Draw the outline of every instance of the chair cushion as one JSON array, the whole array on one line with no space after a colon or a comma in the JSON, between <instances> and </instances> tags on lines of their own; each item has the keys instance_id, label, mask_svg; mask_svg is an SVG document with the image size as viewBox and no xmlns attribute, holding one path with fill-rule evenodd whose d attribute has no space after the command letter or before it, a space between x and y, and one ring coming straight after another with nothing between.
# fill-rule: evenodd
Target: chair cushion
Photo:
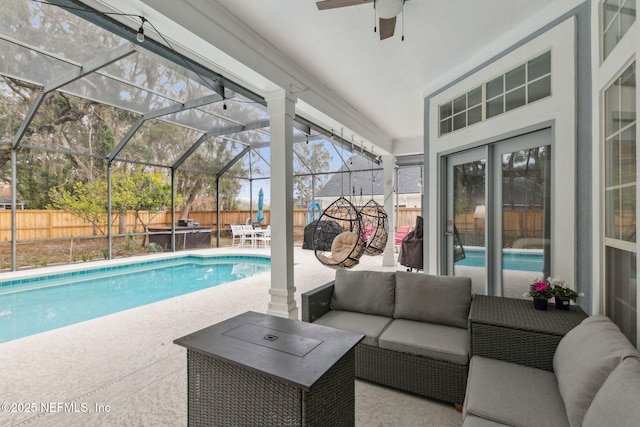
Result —
<instances>
[{"instance_id":1,"label":"chair cushion","mask_svg":"<svg viewBox=\"0 0 640 427\"><path fill-rule=\"evenodd\" d=\"M336 236L332 243L331 248L331 254L332 258L338 262L341 262L348 259L355 251L354 248L360 244L361 240L357 233L349 232L345 231Z\"/></svg>"},{"instance_id":2,"label":"chair cushion","mask_svg":"<svg viewBox=\"0 0 640 427\"><path fill-rule=\"evenodd\" d=\"M468 318L472 298L471 289L471 279L467 277L439 276L417 273L396 271L396 290L394 318L399 318L467 328Z\"/></svg>"},{"instance_id":3,"label":"chair cushion","mask_svg":"<svg viewBox=\"0 0 640 427\"><path fill-rule=\"evenodd\" d=\"M385 349L424 356L463 365L468 365L468 357L469 349L468 330L450 326L400 319L395 319L384 331L379 339L379 346Z\"/></svg>"},{"instance_id":4,"label":"chair cushion","mask_svg":"<svg viewBox=\"0 0 640 427\"><path fill-rule=\"evenodd\" d=\"M585 415L582 426L587 427L614 426L619 427L636 427L640 422L640 358L630 357L624 360L614 369L595 396Z\"/></svg>"},{"instance_id":5,"label":"chair cushion","mask_svg":"<svg viewBox=\"0 0 640 427\"><path fill-rule=\"evenodd\" d=\"M330 307L335 310L352 311L389 317L392 317L394 309L395 289L395 272L361 271L337 270L335 280L334 289L330 303Z\"/></svg>"},{"instance_id":6,"label":"chair cushion","mask_svg":"<svg viewBox=\"0 0 640 427\"><path fill-rule=\"evenodd\" d=\"M314 324L318 324L326 326L358 333L364 334L365 336L361 343L374 346L378 346L378 338L385 328L392 320L392 318L380 316L347 311L331 310L314 322Z\"/></svg>"},{"instance_id":7,"label":"chair cushion","mask_svg":"<svg viewBox=\"0 0 640 427\"><path fill-rule=\"evenodd\" d=\"M494 359L473 356L470 363L466 394L463 410L465 421L470 415L499 423L513 426L540 427L565 427L569 425L563 402L558 390L556 378L552 372Z\"/></svg>"},{"instance_id":8,"label":"chair cushion","mask_svg":"<svg viewBox=\"0 0 640 427\"><path fill-rule=\"evenodd\" d=\"M553 366L558 382L558 387L566 408L571 427L581 426L585 414L597 392L609 375L625 357L635 354L636 350L615 324L607 316L595 315L587 318L563 337L559 343L553 358Z\"/></svg>"}]
</instances>

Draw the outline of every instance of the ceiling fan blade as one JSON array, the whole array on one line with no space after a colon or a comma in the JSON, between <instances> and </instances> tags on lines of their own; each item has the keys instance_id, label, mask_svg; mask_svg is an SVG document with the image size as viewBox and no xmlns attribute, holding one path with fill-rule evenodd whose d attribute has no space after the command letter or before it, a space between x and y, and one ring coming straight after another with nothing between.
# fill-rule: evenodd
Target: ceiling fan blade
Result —
<instances>
[{"instance_id":1,"label":"ceiling fan blade","mask_svg":"<svg viewBox=\"0 0 640 427\"><path fill-rule=\"evenodd\" d=\"M359 5L373 2L375 0L326 0L322 1L317 1L316 3L318 10L323 10L351 6L355 6Z\"/></svg>"},{"instance_id":2,"label":"ceiling fan blade","mask_svg":"<svg viewBox=\"0 0 640 427\"><path fill-rule=\"evenodd\" d=\"M396 20L397 16L392 18L386 19L380 18L379 23L380 41L385 39L393 36L395 30Z\"/></svg>"}]
</instances>

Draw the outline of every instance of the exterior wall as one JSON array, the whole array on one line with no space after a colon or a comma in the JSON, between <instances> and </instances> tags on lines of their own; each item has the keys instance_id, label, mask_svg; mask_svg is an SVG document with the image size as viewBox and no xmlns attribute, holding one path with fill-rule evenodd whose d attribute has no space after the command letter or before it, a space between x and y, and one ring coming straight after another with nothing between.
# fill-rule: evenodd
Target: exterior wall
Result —
<instances>
[{"instance_id":1,"label":"exterior wall","mask_svg":"<svg viewBox=\"0 0 640 427\"><path fill-rule=\"evenodd\" d=\"M575 178L580 175L589 176L591 160L589 155L585 166L584 151L590 154L591 142L585 118L591 119L588 107L586 117L579 107L590 98L589 86L581 93L581 85L590 81L590 69L582 66L589 53L582 51L589 46L588 32L590 27L589 4L575 2L573 9L560 9L514 43L514 35L509 35L512 44L493 55L467 73L425 97L425 163L428 175L428 184L423 202L427 226L425 239L429 244L425 251L425 271L443 274L441 247L445 229L442 219L445 194L442 181L444 156L472 148L479 147L540 129L550 128L552 137L553 168L552 185L552 242L551 262L552 274L574 284L587 295L590 291L590 268L586 263L591 261L591 218L580 211L586 203L591 206L590 181L586 187ZM552 96L440 137L438 122L438 106L541 54L551 48ZM581 261L578 251L583 251L589 261ZM586 273L580 269L583 262L588 269ZM587 197L582 196L586 189Z\"/></svg>"}]
</instances>

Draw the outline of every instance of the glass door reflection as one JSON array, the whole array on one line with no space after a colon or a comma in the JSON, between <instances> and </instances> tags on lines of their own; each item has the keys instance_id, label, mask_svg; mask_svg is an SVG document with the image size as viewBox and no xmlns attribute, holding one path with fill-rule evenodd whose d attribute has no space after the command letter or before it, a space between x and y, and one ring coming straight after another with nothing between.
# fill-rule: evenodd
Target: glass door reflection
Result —
<instances>
[{"instance_id":1,"label":"glass door reflection","mask_svg":"<svg viewBox=\"0 0 640 427\"><path fill-rule=\"evenodd\" d=\"M530 283L536 279L548 277L550 273L550 250L551 246L550 231L550 146L541 146L499 153L501 166L501 210L501 257L502 296L520 298L528 291Z\"/></svg>"},{"instance_id":2,"label":"glass door reflection","mask_svg":"<svg viewBox=\"0 0 640 427\"><path fill-rule=\"evenodd\" d=\"M480 150L451 156L448 160L448 192L447 197L449 206L445 228L447 261L447 274L457 276L472 277L473 293L486 293L486 267L487 263L486 248L486 150Z\"/></svg>"}]
</instances>

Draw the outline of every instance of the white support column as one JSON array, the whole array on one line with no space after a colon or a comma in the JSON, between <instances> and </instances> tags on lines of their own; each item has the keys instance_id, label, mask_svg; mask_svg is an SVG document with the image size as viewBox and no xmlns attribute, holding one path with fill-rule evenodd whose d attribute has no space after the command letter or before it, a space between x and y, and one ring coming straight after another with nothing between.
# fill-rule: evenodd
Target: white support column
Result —
<instances>
[{"instance_id":1,"label":"white support column","mask_svg":"<svg viewBox=\"0 0 640 427\"><path fill-rule=\"evenodd\" d=\"M382 155L383 175L384 183L383 187L384 197L384 206L383 206L388 218L389 228L389 234L383 255L383 266L395 266L395 232L394 227L395 221L394 198L394 175L395 157L391 155Z\"/></svg>"},{"instance_id":2,"label":"white support column","mask_svg":"<svg viewBox=\"0 0 640 427\"><path fill-rule=\"evenodd\" d=\"M279 90L267 94L266 99L270 118L271 182L271 286L269 291L271 298L267 313L283 318L298 319L298 311L295 300L295 291L293 269L294 255L293 246L293 120L295 113L295 97L287 94L286 90Z\"/></svg>"}]
</instances>

